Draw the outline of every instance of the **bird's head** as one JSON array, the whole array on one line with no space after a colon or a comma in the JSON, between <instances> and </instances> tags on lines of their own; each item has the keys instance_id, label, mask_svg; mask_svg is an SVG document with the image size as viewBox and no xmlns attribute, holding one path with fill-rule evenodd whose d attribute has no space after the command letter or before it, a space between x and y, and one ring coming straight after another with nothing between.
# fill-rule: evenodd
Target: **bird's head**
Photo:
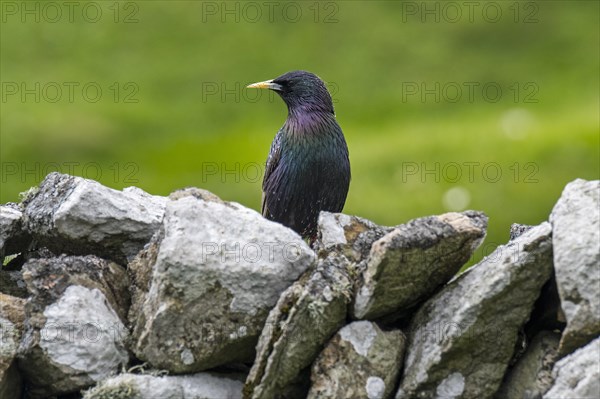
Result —
<instances>
[{"instance_id":1,"label":"bird's head","mask_svg":"<svg viewBox=\"0 0 600 399\"><path fill-rule=\"evenodd\" d=\"M286 104L291 112L299 110L334 113L333 105L331 97L323 81L315 75L306 71L291 71L271 80L255 83L246 87L250 88L269 89L278 93Z\"/></svg>"}]
</instances>

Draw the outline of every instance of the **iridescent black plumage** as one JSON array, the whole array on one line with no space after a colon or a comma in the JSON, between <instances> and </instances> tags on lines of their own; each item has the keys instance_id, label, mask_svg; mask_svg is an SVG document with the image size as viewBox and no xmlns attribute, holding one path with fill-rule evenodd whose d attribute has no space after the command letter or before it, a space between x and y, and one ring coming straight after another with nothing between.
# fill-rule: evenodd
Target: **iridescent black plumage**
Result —
<instances>
[{"instance_id":1,"label":"iridescent black plumage","mask_svg":"<svg viewBox=\"0 0 600 399\"><path fill-rule=\"evenodd\" d=\"M255 84L248 87L272 89L277 92L288 106L288 118L275 137L267 160L263 186L262 215L269 219L276 221L293 229L304 237L315 238L317 219L320 211L340 212L344 206L350 182L350 168L347 146L341 129L336 121L331 97L322 81L312 73L301 71L292 71L270 81Z\"/></svg>"}]
</instances>

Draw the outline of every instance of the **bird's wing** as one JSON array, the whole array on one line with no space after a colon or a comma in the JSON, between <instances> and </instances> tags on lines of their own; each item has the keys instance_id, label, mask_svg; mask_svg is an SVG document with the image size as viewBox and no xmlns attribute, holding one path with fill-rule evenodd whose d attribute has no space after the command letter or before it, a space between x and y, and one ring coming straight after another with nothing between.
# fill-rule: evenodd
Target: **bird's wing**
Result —
<instances>
[{"instance_id":1,"label":"bird's wing","mask_svg":"<svg viewBox=\"0 0 600 399\"><path fill-rule=\"evenodd\" d=\"M281 141L282 133L280 129L275 137L272 143L269 155L267 159L263 181L262 186L263 193L261 202L261 212L264 217L268 217L268 213L266 197L265 191L267 190L268 182L273 172L277 167L279 163L280 159L281 151Z\"/></svg>"}]
</instances>

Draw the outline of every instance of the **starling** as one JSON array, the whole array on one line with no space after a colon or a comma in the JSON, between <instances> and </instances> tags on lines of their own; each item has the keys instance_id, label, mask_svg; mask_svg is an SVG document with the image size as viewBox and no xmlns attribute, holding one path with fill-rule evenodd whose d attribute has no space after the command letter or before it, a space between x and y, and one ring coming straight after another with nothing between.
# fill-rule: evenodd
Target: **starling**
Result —
<instances>
[{"instance_id":1,"label":"starling","mask_svg":"<svg viewBox=\"0 0 600 399\"><path fill-rule=\"evenodd\" d=\"M249 85L248 88L270 89L279 94L288 107L288 115L285 122L274 138L266 164L263 182L262 213L266 218L280 223L294 230L302 236L313 241L316 237L317 221L320 211L340 212L343 208L347 195L351 176L348 149L343 133L335 118L332 99L323 81L314 74L304 71L292 71L274 79Z\"/></svg>"}]
</instances>

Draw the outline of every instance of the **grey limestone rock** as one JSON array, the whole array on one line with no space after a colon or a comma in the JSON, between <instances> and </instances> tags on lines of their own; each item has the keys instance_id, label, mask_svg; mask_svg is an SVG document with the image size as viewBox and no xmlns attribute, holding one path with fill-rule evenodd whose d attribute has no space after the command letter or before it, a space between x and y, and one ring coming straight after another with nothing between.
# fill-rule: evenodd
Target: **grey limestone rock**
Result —
<instances>
[{"instance_id":1,"label":"grey limestone rock","mask_svg":"<svg viewBox=\"0 0 600 399\"><path fill-rule=\"evenodd\" d=\"M528 319L534 303L542 287L552 274L552 245L550 224L545 222L503 246L498 247L492 254L450 282L439 292L422 305L411 322L404 374L396 398L426 398L438 396L452 398L488 398L493 396L500 384L513 352L519 331Z\"/></svg>"},{"instance_id":2,"label":"grey limestone rock","mask_svg":"<svg viewBox=\"0 0 600 399\"><path fill-rule=\"evenodd\" d=\"M569 399L573 398L584 399L597 399L600 395L600 338L599 336L585 346L558 361L553 368L552 375L554 379L553 385L543 396L544 399Z\"/></svg>"},{"instance_id":3,"label":"grey limestone rock","mask_svg":"<svg viewBox=\"0 0 600 399\"><path fill-rule=\"evenodd\" d=\"M128 363L129 357L125 344L129 334L124 324L128 304L127 275L119 265L90 255L82 257L76 256L64 256L47 259L32 259L24 265L24 275L31 297L25 305L25 333L19 349L19 366L30 386L29 396L38 398L78 391L119 371L122 366Z\"/></svg>"},{"instance_id":4,"label":"grey limestone rock","mask_svg":"<svg viewBox=\"0 0 600 399\"><path fill-rule=\"evenodd\" d=\"M353 305L353 316L357 319L374 319L394 313L403 314L424 300L455 275L460 268L469 258L485 237L488 218L481 212L467 211L462 213L449 213L437 216L416 219L399 226L375 242L371 249L356 289L356 294Z\"/></svg>"},{"instance_id":5,"label":"grey limestone rock","mask_svg":"<svg viewBox=\"0 0 600 399\"><path fill-rule=\"evenodd\" d=\"M577 179L566 186L550 217L553 230L554 262L556 281L563 311L566 318L567 325L562 337L559 353L563 356L582 346L600 334L600 297L599 293L600 281L600 181L586 181Z\"/></svg>"},{"instance_id":6,"label":"grey limestone rock","mask_svg":"<svg viewBox=\"0 0 600 399\"><path fill-rule=\"evenodd\" d=\"M242 397L243 376L237 375L221 375L213 373L198 373L181 376L161 376L130 374L122 374L107 379L101 382L95 387L84 393L83 399L147 399L151 398L170 399L238 399Z\"/></svg>"},{"instance_id":7,"label":"grey limestone rock","mask_svg":"<svg viewBox=\"0 0 600 399\"><path fill-rule=\"evenodd\" d=\"M24 310L25 300L0 293L0 398L19 398L22 390L22 380L20 374L17 369L16 358L23 331L23 325L25 317Z\"/></svg>"},{"instance_id":8,"label":"grey limestone rock","mask_svg":"<svg viewBox=\"0 0 600 399\"><path fill-rule=\"evenodd\" d=\"M308 395L308 399L325 398L357 398L380 399L389 398L393 393L402 365L402 359L405 347L405 338L400 330L382 331L375 323L367 321L357 321L343 327L327 344L312 367L312 385Z\"/></svg>"},{"instance_id":9,"label":"grey limestone rock","mask_svg":"<svg viewBox=\"0 0 600 399\"><path fill-rule=\"evenodd\" d=\"M345 323L352 290L352 282L349 275L350 262L342 255L332 253L324 259L320 259L315 270L310 271L283 293L268 317L257 346L257 356L246 382L245 393L246 398L270 398L282 394L287 386L300 376L302 370L310 366L324 345L339 328Z\"/></svg>"},{"instance_id":10,"label":"grey limestone rock","mask_svg":"<svg viewBox=\"0 0 600 399\"><path fill-rule=\"evenodd\" d=\"M4 261L4 256L19 253L26 249L30 241L30 237L23 229L22 221L23 215L22 210L17 204L9 203L8 204L0 205L0 263Z\"/></svg>"},{"instance_id":11,"label":"grey limestone rock","mask_svg":"<svg viewBox=\"0 0 600 399\"><path fill-rule=\"evenodd\" d=\"M54 172L47 176L40 185L38 190L24 201L25 208L23 222L25 228L40 245L46 246L54 251L75 254L92 254L124 264L138 253L150 239L161 223L167 198L150 195L138 188L132 187L119 191L104 186L95 181Z\"/></svg>"},{"instance_id":12,"label":"grey limestone rock","mask_svg":"<svg viewBox=\"0 0 600 399\"><path fill-rule=\"evenodd\" d=\"M329 253L334 252L342 254L352 261L357 263L365 259L368 255L374 242L393 230L393 227L380 226L369 220L360 217L337 213L321 212L318 221L318 237L314 247L319 256L324 257Z\"/></svg>"},{"instance_id":13,"label":"grey limestone rock","mask_svg":"<svg viewBox=\"0 0 600 399\"><path fill-rule=\"evenodd\" d=\"M134 301L130 315L130 323L134 328L132 349L140 359L147 361L155 367L177 373L196 372L228 363L251 360L255 352L254 348L269 312L276 303L281 293L295 281L315 260L315 254L295 232L279 224L266 220L259 214L238 204L209 201L190 195L168 203L162 227L153 240L132 264L133 280L139 286L134 289Z\"/></svg>"}]
</instances>

